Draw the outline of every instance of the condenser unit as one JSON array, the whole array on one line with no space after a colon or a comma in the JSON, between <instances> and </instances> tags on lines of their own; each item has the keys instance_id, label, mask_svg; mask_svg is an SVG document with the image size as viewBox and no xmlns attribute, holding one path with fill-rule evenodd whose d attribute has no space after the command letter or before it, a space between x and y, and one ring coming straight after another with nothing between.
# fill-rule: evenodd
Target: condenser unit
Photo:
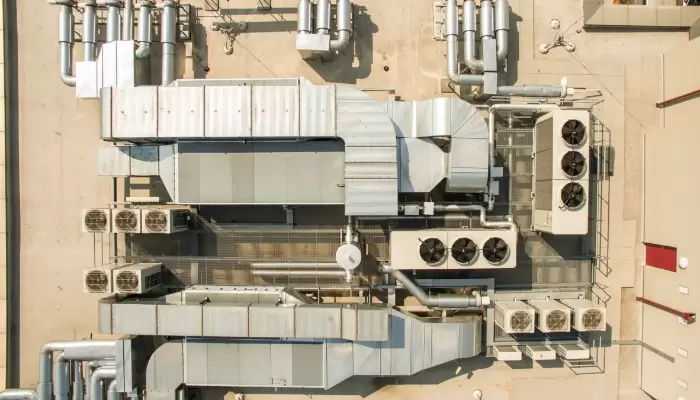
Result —
<instances>
[{"instance_id":1,"label":"condenser unit","mask_svg":"<svg viewBox=\"0 0 700 400\"><path fill-rule=\"evenodd\" d=\"M560 302L571 309L573 316L573 328L579 332L596 331L604 331L607 329L606 322L606 309L597 305L591 301L586 299L561 299Z\"/></svg>"},{"instance_id":2,"label":"condenser unit","mask_svg":"<svg viewBox=\"0 0 700 400\"><path fill-rule=\"evenodd\" d=\"M185 231L189 229L188 226L189 212L185 209L169 209L165 208L151 209L141 209L142 221L142 233L167 234L175 233Z\"/></svg>"},{"instance_id":3,"label":"condenser unit","mask_svg":"<svg viewBox=\"0 0 700 400\"><path fill-rule=\"evenodd\" d=\"M96 208L94 209L86 209L82 210L82 232L87 233L99 233L110 232L111 226L111 209L104 209Z\"/></svg>"},{"instance_id":4,"label":"condenser unit","mask_svg":"<svg viewBox=\"0 0 700 400\"><path fill-rule=\"evenodd\" d=\"M447 244L449 257L447 263L447 269L494 269L515 268L517 258L517 229L472 229L470 230L448 230Z\"/></svg>"},{"instance_id":5,"label":"condenser unit","mask_svg":"<svg viewBox=\"0 0 700 400\"><path fill-rule=\"evenodd\" d=\"M125 294L143 294L161 286L163 284L162 263L138 263L113 270L113 289L114 293Z\"/></svg>"},{"instance_id":6,"label":"condenser unit","mask_svg":"<svg viewBox=\"0 0 700 400\"><path fill-rule=\"evenodd\" d=\"M528 333L533 333L535 328L535 310L521 301L495 301L495 322L504 332L509 334Z\"/></svg>"},{"instance_id":7,"label":"condenser unit","mask_svg":"<svg viewBox=\"0 0 700 400\"><path fill-rule=\"evenodd\" d=\"M555 301L539 300L529 300L528 305L535 309L537 316L537 329L543 333L562 332L569 332L571 328L571 310L567 307Z\"/></svg>"},{"instance_id":8,"label":"condenser unit","mask_svg":"<svg viewBox=\"0 0 700 400\"><path fill-rule=\"evenodd\" d=\"M449 250L447 246L448 235L446 230L395 230L390 233L390 254L392 267L398 269L418 270L423 269L446 269Z\"/></svg>"},{"instance_id":9,"label":"condenser unit","mask_svg":"<svg viewBox=\"0 0 700 400\"><path fill-rule=\"evenodd\" d=\"M533 228L538 231L559 235L582 235L588 233L589 159L590 115L588 110L555 110L538 119L534 127L533 179Z\"/></svg>"},{"instance_id":10,"label":"condenser unit","mask_svg":"<svg viewBox=\"0 0 700 400\"><path fill-rule=\"evenodd\" d=\"M109 264L103 266L85 269L83 269L83 293L112 293L112 277L113 271L130 264Z\"/></svg>"},{"instance_id":11,"label":"condenser unit","mask_svg":"<svg viewBox=\"0 0 700 400\"><path fill-rule=\"evenodd\" d=\"M141 210L132 208L118 208L112 210L112 233L141 233Z\"/></svg>"}]
</instances>

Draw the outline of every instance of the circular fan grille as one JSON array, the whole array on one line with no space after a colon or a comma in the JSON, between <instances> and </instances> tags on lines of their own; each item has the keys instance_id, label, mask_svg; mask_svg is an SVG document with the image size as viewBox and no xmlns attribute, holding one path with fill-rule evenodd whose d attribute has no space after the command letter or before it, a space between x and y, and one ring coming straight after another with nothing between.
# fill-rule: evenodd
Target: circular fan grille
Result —
<instances>
[{"instance_id":1,"label":"circular fan grille","mask_svg":"<svg viewBox=\"0 0 700 400\"><path fill-rule=\"evenodd\" d=\"M562 158L561 163L561 167L564 173L568 176L572 178L578 177L585 171L586 165L586 160L584 156L580 152L576 151L568 151Z\"/></svg>"},{"instance_id":2,"label":"circular fan grille","mask_svg":"<svg viewBox=\"0 0 700 400\"><path fill-rule=\"evenodd\" d=\"M107 291L108 285L109 283L107 274L103 271L89 271L85 278L85 284L88 292L93 293L103 293Z\"/></svg>"},{"instance_id":3,"label":"circular fan grille","mask_svg":"<svg viewBox=\"0 0 700 400\"><path fill-rule=\"evenodd\" d=\"M580 206L584 203L586 194L584 188L580 184L575 182L572 182L567 184L562 188L561 193L561 200L564 205L569 208L576 208Z\"/></svg>"},{"instance_id":4,"label":"circular fan grille","mask_svg":"<svg viewBox=\"0 0 700 400\"><path fill-rule=\"evenodd\" d=\"M446 255L446 249L443 243L439 239L435 238L429 238L425 240L422 240L419 249L419 254L422 260L426 262L429 265L434 265L438 264L443 261Z\"/></svg>"},{"instance_id":5,"label":"circular fan grille","mask_svg":"<svg viewBox=\"0 0 700 400\"><path fill-rule=\"evenodd\" d=\"M567 326L567 313L563 311L559 310L553 310L547 315L546 320L546 324L547 328L551 331L562 331L566 330Z\"/></svg>"},{"instance_id":6,"label":"circular fan grille","mask_svg":"<svg viewBox=\"0 0 700 400\"><path fill-rule=\"evenodd\" d=\"M584 140L586 136L586 127L581 121L572 119L567 121L562 127L561 132L562 137L566 143L572 146L576 146L581 144Z\"/></svg>"},{"instance_id":7,"label":"circular fan grille","mask_svg":"<svg viewBox=\"0 0 700 400\"><path fill-rule=\"evenodd\" d=\"M129 271L124 271L117 274L116 280L116 285L119 291L124 292L134 292L138 290L139 284L139 279L138 275L133 272Z\"/></svg>"},{"instance_id":8,"label":"circular fan grille","mask_svg":"<svg viewBox=\"0 0 700 400\"><path fill-rule=\"evenodd\" d=\"M515 311L511 316L510 320L511 330L518 332L525 332L531 330L532 320L531 314L525 311Z\"/></svg>"},{"instance_id":9,"label":"circular fan grille","mask_svg":"<svg viewBox=\"0 0 700 400\"><path fill-rule=\"evenodd\" d=\"M503 262L508 257L509 249L508 245L503 239L494 237L487 240L485 244L483 249L484 257L492 264L498 264Z\"/></svg>"},{"instance_id":10,"label":"circular fan grille","mask_svg":"<svg viewBox=\"0 0 700 400\"><path fill-rule=\"evenodd\" d=\"M136 215L133 211L127 210L123 210L118 212L115 218L115 223L116 227L120 230L127 231L135 230L138 226L138 219Z\"/></svg>"},{"instance_id":11,"label":"circular fan grille","mask_svg":"<svg viewBox=\"0 0 700 400\"><path fill-rule=\"evenodd\" d=\"M108 222L107 217L105 212L100 210L91 210L86 213L84 219L84 224L86 228L89 232L102 232L106 230Z\"/></svg>"},{"instance_id":12,"label":"circular fan grille","mask_svg":"<svg viewBox=\"0 0 700 400\"><path fill-rule=\"evenodd\" d=\"M458 238L453 244L451 250L451 255L459 264L463 265L467 265L472 264L475 260L478 253L478 249L476 244L471 239L465 238Z\"/></svg>"},{"instance_id":13,"label":"circular fan grille","mask_svg":"<svg viewBox=\"0 0 700 400\"><path fill-rule=\"evenodd\" d=\"M161 211L149 211L146 215L144 220L146 229L151 232L163 232L167 230L168 221L165 213Z\"/></svg>"},{"instance_id":14,"label":"circular fan grille","mask_svg":"<svg viewBox=\"0 0 700 400\"><path fill-rule=\"evenodd\" d=\"M586 330L597 330L601 328L601 324L603 319L603 313L599 310L593 309L589 309L583 313L582 318L582 324Z\"/></svg>"}]
</instances>

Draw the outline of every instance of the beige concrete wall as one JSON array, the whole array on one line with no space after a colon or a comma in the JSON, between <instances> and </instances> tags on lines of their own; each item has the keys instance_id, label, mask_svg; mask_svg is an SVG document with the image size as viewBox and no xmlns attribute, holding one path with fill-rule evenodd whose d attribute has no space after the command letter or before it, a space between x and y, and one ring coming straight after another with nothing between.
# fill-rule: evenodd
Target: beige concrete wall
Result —
<instances>
[{"instance_id":1,"label":"beige concrete wall","mask_svg":"<svg viewBox=\"0 0 700 400\"><path fill-rule=\"evenodd\" d=\"M6 312L7 299L6 292L6 262L7 258L6 239L6 209L5 205L6 201L5 174L5 118L4 100L5 92L5 81L4 72L0 72L0 110L0 205L0 243L0 390L5 389L6 355L6 329L7 325ZM0 71L4 71L4 44L3 7L0 1Z\"/></svg>"}]
</instances>

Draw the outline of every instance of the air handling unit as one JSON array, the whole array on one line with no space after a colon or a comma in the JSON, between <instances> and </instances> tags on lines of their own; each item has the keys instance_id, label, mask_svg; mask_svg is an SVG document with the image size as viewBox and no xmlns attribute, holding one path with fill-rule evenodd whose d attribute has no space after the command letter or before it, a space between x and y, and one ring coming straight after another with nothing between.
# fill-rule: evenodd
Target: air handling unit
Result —
<instances>
[{"instance_id":1,"label":"air handling unit","mask_svg":"<svg viewBox=\"0 0 700 400\"><path fill-rule=\"evenodd\" d=\"M104 208L97 208L93 209L84 209L82 212L82 232L87 233L103 233L110 232L111 228L111 210Z\"/></svg>"},{"instance_id":2,"label":"air handling unit","mask_svg":"<svg viewBox=\"0 0 700 400\"><path fill-rule=\"evenodd\" d=\"M555 301L539 300L528 300L528 305L536 310L537 318L537 329L543 333L562 332L569 332L571 328L571 310L566 306Z\"/></svg>"},{"instance_id":3,"label":"air handling unit","mask_svg":"<svg viewBox=\"0 0 700 400\"><path fill-rule=\"evenodd\" d=\"M573 316L573 328L579 332L598 331L604 331L607 329L606 324L606 309L597 305L591 301L586 299L562 299L560 302L571 309Z\"/></svg>"},{"instance_id":4,"label":"air handling unit","mask_svg":"<svg viewBox=\"0 0 700 400\"><path fill-rule=\"evenodd\" d=\"M187 209L177 209L159 208L157 209L142 209L141 212L142 219L141 223L142 229L142 233L161 234L170 234L188 230L188 224L189 214Z\"/></svg>"},{"instance_id":5,"label":"air handling unit","mask_svg":"<svg viewBox=\"0 0 700 400\"><path fill-rule=\"evenodd\" d=\"M535 323L535 310L531 307L521 301L495 301L495 322L504 332L509 334L530 333L534 333Z\"/></svg>"},{"instance_id":6,"label":"air handling unit","mask_svg":"<svg viewBox=\"0 0 700 400\"><path fill-rule=\"evenodd\" d=\"M555 110L538 119L534 128L533 179L534 192L533 199L533 226L535 230L558 235L585 235L588 231L589 157L589 134L590 116L588 110Z\"/></svg>"},{"instance_id":7,"label":"air handling unit","mask_svg":"<svg viewBox=\"0 0 700 400\"><path fill-rule=\"evenodd\" d=\"M112 270L113 290L114 293L125 294L143 294L159 287L163 284L162 267L162 263L139 263Z\"/></svg>"}]
</instances>

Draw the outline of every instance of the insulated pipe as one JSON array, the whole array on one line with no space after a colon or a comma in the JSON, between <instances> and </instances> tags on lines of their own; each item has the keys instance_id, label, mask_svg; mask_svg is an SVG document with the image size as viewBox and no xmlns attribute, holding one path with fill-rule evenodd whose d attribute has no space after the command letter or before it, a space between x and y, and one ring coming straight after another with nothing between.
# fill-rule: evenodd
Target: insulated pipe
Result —
<instances>
[{"instance_id":1,"label":"insulated pipe","mask_svg":"<svg viewBox=\"0 0 700 400\"><path fill-rule=\"evenodd\" d=\"M483 71L483 61L478 59L476 48L476 5L474 0L466 0L463 4L463 23L464 45L464 50L465 62L470 70L476 73Z\"/></svg>"},{"instance_id":2,"label":"insulated pipe","mask_svg":"<svg viewBox=\"0 0 700 400\"><path fill-rule=\"evenodd\" d=\"M63 353L59 353L53 367L53 393L56 400L68 400L69 387L68 366L68 361L63 357Z\"/></svg>"},{"instance_id":3,"label":"insulated pipe","mask_svg":"<svg viewBox=\"0 0 700 400\"><path fill-rule=\"evenodd\" d=\"M562 98L566 97L567 92L564 86L561 87L545 85L525 85L523 86L499 86L497 89L497 94L505 96L532 97L549 97Z\"/></svg>"},{"instance_id":4,"label":"insulated pipe","mask_svg":"<svg viewBox=\"0 0 700 400\"><path fill-rule=\"evenodd\" d=\"M143 59L149 56L151 48L152 38L152 21L151 10L154 4L151 0L145 0L140 2L138 32L138 46L135 52L135 59Z\"/></svg>"},{"instance_id":5,"label":"insulated pipe","mask_svg":"<svg viewBox=\"0 0 700 400\"><path fill-rule=\"evenodd\" d=\"M439 203L435 205L435 212L458 212L479 211L480 225L485 228L510 229L516 229L517 227L510 216L508 218L512 220L500 221L488 221L486 218L486 209L483 205L467 204L443 204Z\"/></svg>"},{"instance_id":6,"label":"insulated pipe","mask_svg":"<svg viewBox=\"0 0 700 400\"><path fill-rule=\"evenodd\" d=\"M446 5L446 14L445 18L446 22L447 64L447 73L450 80L456 84L461 84L482 86L484 81L483 76L477 75L459 74L458 69L457 51L458 31L458 21L456 0L447 0Z\"/></svg>"},{"instance_id":7,"label":"insulated pipe","mask_svg":"<svg viewBox=\"0 0 700 400\"><path fill-rule=\"evenodd\" d=\"M162 62L162 85L166 86L174 81L174 59L176 35L177 14L178 1L166 0L163 5L163 9L161 21Z\"/></svg>"},{"instance_id":8,"label":"insulated pipe","mask_svg":"<svg viewBox=\"0 0 700 400\"><path fill-rule=\"evenodd\" d=\"M107 28L106 41L109 42L118 41L120 37L120 9L118 5L114 5L114 3L110 3L108 6L107 24Z\"/></svg>"},{"instance_id":9,"label":"insulated pipe","mask_svg":"<svg viewBox=\"0 0 700 400\"><path fill-rule=\"evenodd\" d=\"M37 396L36 392L34 390L26 389L7 389L7 390L0 392L0 400L36 400Z\"/></svg>"},{"instance_id":10,"label":"insulated pipe","mask_svg":"<svg viewBox=\"0 0 700 400\"><path fill-rule=\"evenodd\" d=\"M92 392L91 387L91 377L94 370L100 367L109 366L114 366L115 363L114 360L95 360L89 361L86 365L86 376L85 380L86 388L86 396L88 399ZM99 389L102 393L102 383L100 380L99 386L101 387Z\"/></svg>"},{"instance_id":11,"label":"insulated pipe","mask_svg":"<svg viewBox=\"0 0 700 400\"><path fill-rule=\"evenodd\" d=\"M311 262L291 262L287 263L273 262L257 262L249 264L252 269L283 269L287 268L296 269L313 269L317 268L324 269L340 269L340 267L337 263L333 262L321 262L317 263Z\"/></svg>"},{"instance_id":12,"label":"insulated pipe","mask_svg":"<svg viewBox=\"0 0 700 400\"><path fill-rule=\"evenodd\" d=\"M90 380L90 387L91 389L90 400L104 400L103 396L102 385L103 380L108 379L116 379L116 371L115 367L104 366L96 369L92 374Z\"/></svg>"},{"instance_id":13,"label":"insulated pipe","mask_svg":"<svg viewBox=\"0 0 700 400\"><path fill-rule=\"evenodd\" d=\"M485 38L494 38L493 2L490 0L482 0L480 3L480 36L482 40Z\"/></svg>"},{"instance_id":14,"label":"insulated pipe","mask_svg":"<svg viewBox=\"0 0 700 400\"><path fill-rule=\"evenodd\" d=\"M73 35L74 27L74 22L73 9L71 5L60 5L59 18L59 33L58 33L60 49L60 78L63 83L68 86L73 87L76 85L76 78L73 74L72 67L72 53L74 41Z\"/></svg>"},{"instance_id":15,"label":"insulated pipe","mask_svg":"<svg viewBox=\"0 0 700 400\"><path fill-rule=\"evenodd\" d=\"M534 111L549 111L559 109L558 105L548 104L527 104L523 105L509 104L498 104L490 107L489 110L489 121L488 119L489 132L488 136L490 157L490 165L495 165L495 113L500 110Z\"/></svg>"},{"instance_id":16,"label":"insulated pipe","mask_svg":"<svg viewBox=\"0 0 700 400\"><path fill-rule=\"evenodd\" d=\"M495 0L495 10L494 15L497 46L497 57L498 61L502 61L507 57L508 49L509 21L510 12L508 2L507 0Z\"/></svg>"},{"instance_id":17,"label":"insulated pipe","mask_svg":"<svg viewBox=\"0 0 700 400\"><path fill-rule=\"evenodd\" d=\"M297 30L298 34L307 34L311 33L311 4L309 0L299 0L298 7L298 13Z\"/></svg>"},{"instance_id":18,"label":"insulated pipe","mask_svg":"<svg viewBox=\"0 0 700 400\"><path fill-rule=\"evenodd\" d=\"M307 277L345 277L347 273L343 270L333 271L299 270L251 270L250 272L252 276L259 276L263 277L276 276Z\"/></svg>"},{"instance_id":19,"label":"insulated pipe","mask_svg":"<svg viewBox=\"0 0 700 400\"><path fill-rule=\"evenodd\" d=\"M351 32L351 12L352 14L350 0L338 0L336 9L337 17L338 38L330 40L330 50L335 51L345 48L349 43Z\"/></svg>"},{"instance_id":20,"label":"insulated pipe","mask_svg":"<svg viewBox=\"0 0 700 400\"><path fill-rule=\"evenodd\" d=\"M393 268L387 265L382 265L379 272L389 273L399 282L422 304L427 307L448 308L482 308L490 305L490 298L485 296L480 296L477 292L473 295L451 295L445 294L429 295L421 288L399 270Z\"/></svg>"},{"instance_id":21,"label":"insulated pipe","mask_svg":"<svg viewBox=\"0 0 700 400\"><path fill-rule=\"evenodd\" d=\"M318 34L326 34L326 35L330 33L330 25L331 9L330 0L318 0L316 8L316 27L315 32Z\"/></svg>"},{"instance_id":22,"label":"insulated pipe","mask_svg":"<svg viewBox=\"0 0 700 400\"><path fill-rule=\"evenodd\" d=\"M83 17L83 36L82 40L84 48L84 61L95 61L96 35L96 9L97 5L95 0L89 0L85 2Z\"/></svg>"},{"instance_id":23,"label":"insulated pipe","mask_svg":"<svg viewBox=\"0 0 700 400\"><path fill-rule=\"evenodd\" d=\"M82 361L73 361L73 400L84 400L84 390L83 369L83 365Z\"/></svg>"},{"instance_id":24,"label":"insulated pipe","mask_svg":"<svg viewBox=\"0 0 700 400\"><path fill-rule=\"evenodd\" d=\"M134 20L133 16L134 12L134 0L125 0L124 7L124 25L122 33L122 40L133 40L133 30Z\"/></svg>"},{"instance_id":25,"label":"insulated pipe","mask_svg":"<svg viewBox=\"0 0 700 400\"><path fill-rule=\"evenodd\" d=\"M120 395L118 391L117 390L117 383L116 379L112 379L108 387L107 396L107 400L119 400Z\"/></svg>"}]
</instances>

